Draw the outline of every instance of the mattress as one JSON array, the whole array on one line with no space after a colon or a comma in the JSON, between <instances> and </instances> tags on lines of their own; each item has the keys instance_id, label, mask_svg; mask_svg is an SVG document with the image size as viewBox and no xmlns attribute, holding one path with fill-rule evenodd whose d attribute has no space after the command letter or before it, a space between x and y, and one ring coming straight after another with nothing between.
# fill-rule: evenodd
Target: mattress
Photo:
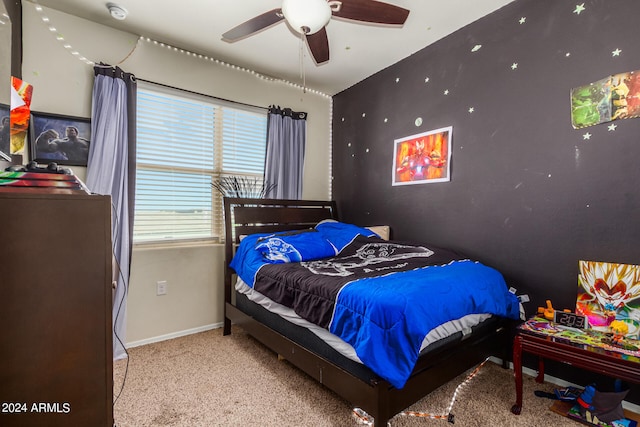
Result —
<instances>
[{"instance_id":1,"label":"mattress","mask_svg":"<svg viewBox=\"0 0 640 427\"><path fill-rule=\"evenodd\" d=\"M331 333L326 329L304 319L297 315L294 310L276 302L256 291L245 283L242 279L238 278L236 282L235 288L238 293L245 295L247 299L291 323L301 327L309 331L341 355L357 363L362 363L352 346L337 336ZM455 320L447 322L441 325L429 332L423 341L421 347L421 353L430 345L449 337L458 335L464 337L472 332L473 327L492 317L490 314L483 313L481 314L471 314Z\"/></svg>"}]
</instances>

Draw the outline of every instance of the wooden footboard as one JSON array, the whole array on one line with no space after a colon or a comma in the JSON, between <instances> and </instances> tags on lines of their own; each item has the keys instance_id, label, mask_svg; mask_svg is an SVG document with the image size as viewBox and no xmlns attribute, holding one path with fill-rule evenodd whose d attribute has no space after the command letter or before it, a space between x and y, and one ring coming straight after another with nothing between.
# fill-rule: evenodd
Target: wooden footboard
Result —
<instances>
[{"instance_id":1,"label":"wooden footboard","mask_svg":"<svg viewBox=\"0 0 640 427\"><path fill-rule=\"evenodd\" d=\"M241 327L248 333L267 347L316 380L333 391L356 407L361 408L374 418L377 426L385 426L392 417L418 401L437 388L480 363L488 357L494 355L505 357L508 345L508 331L506 325L501 324L487 333L464 340L452 347L445 347L440 351L436 351L420 358L413 374L402 389L396 389L384 380L379 380L368 383L305 348L244 313L232 304L226 303L225 307L228 320Z\"/></svg>"},{"instance_id":2,"label":"wooden footboard","mask_svg":"<svg viewBox=\"0 0 640 427\"><path fill-rule=\"evenodd\" d=\"M491 356L496 355L507 361L509 353L509 320L502 321L482 333L474 333L454 345L447 345L421 356L410 378L402 389L397 389L382 379L366 381L297 343L245 313L232 303L233 285L232 277L235 272L227 267L225 277L225 312L224 335L230 334L232 322L241 327L256 339L353 405L365 411L375 419L376 426L386 426L391 418L442 385ZM225 199L226 253L226 265L228 266L239 238L243 234L307 228L326 218L338 219L334 202L248 199Z\"/></svg>"}]
</instances>

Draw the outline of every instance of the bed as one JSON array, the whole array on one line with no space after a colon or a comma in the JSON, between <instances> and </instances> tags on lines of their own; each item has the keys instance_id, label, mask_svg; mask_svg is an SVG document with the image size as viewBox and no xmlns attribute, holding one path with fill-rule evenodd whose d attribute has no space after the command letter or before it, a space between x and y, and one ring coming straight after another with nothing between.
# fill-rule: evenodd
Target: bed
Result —
<instances>
[{"instance_id":1,"label":"bed","mask_svg":"<svg viewBox=\"0 0 640 427\"><path fill-rule=\"evenodd\" d=\"M502 276L495 270L446 250L419 245L415 247L396 242L387 242L372 230L339 222L335 201L311 201L231 198L224 197L224 207L226 239L225 306L224 335L231 334L231 323L238 325L267 347L373 418L376 426L386 426L391 418L440 386L491 356L498 356L506 363L510 355L510 329L519 312L517 298L506 290ZM435 281L445 272L443 281L460 277L468 269L476 278L459 280L472 284L468 291L456 282L450 293L463 295L474 306L487 302L495 313L490 315L473 307L458 320L458 307L467 305L464 301L451 305L452 319L441 324L440 314L414 309L421 304L400 304L406 312L396 316L383 304L380 313L372 311L365 316L358 315L364 307L376 307L376 294L386 295L380 305L392 299L385 290L390 286L408 289L404 300L416 301L411 284L417 282L415 275L429 272ZM379 264L378 257L364 257L367 261L345 273L345 264L352 268L355 253L369 252L383 251L392 264ZM487 296L476 294L473 288L495 288L483 281L493 280L498 276L497 291ZM392 270L407 263L407 271L380 274L371 272ZM406 336L422 336L423 331L429 331L424 338L405 343ZM322 284L317 288L305 288L305 280ZM380 277L397 280L391 285L381 285ZM384 343L367 347L374 337L382 338ZM365 276L355 281L350 277L356 269ZM433 291L428 298L443 306ZM386 347L396 349L386 354L379 349ZM361 296L367 289L376 289L371 295ZM362 323L364 317L374 325ZM311 301L313 309L305 309Z\"/></svg>"}]
</instances>

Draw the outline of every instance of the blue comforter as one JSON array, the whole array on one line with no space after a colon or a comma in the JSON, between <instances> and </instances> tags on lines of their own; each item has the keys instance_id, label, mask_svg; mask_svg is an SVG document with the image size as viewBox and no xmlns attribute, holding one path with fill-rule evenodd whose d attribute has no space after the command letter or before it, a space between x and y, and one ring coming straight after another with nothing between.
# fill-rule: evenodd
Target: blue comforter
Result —
<instances>
[{"instance_id":1,"label":"blue comforter","mask_svg":"<svg viewBox=\"0 0 640 427\"><path fill-rule=\"evenodd\" d=\"M403 387L414 368L423 340L430 331L442 324L469 314L486 313L515 319L519 318L519 304L516 296L509 292L502 276L499 272L480 263L461 258L454 253L443 249L384 241L368 230L348 224L332 222L319 224L315 229L299 232L248 236L241 243L230 265L245 283L273 300L291 308L303 318L327 329L354 347L361 361L373 371L397 388Z\"/></svg>"}]
</instances>

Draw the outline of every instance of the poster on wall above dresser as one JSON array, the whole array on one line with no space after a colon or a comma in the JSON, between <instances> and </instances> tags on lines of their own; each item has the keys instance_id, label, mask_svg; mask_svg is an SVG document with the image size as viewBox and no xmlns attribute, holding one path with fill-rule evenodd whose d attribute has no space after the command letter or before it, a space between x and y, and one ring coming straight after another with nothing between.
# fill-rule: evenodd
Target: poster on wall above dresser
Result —
<instances>
[{"instance_id":1,"label":"poster on wall above dresser","mask_svg":"<svg viewBox=\"0 0 640 427\"><path fill-rule=\"evenodd\" d=\"M87 167L88 155L91 136L91 119L85 118L38 112L32 112L32 123L30 127L30 140L31 158L39 163L47 163L54 162L61 165L71 165Z\"/></svg>"},{"instance_id":2,"label":"poster on wall above dresser","mask_svg":"<svg viewBox=\"0 0 640 427\"><path fill-rule=\"evenodd\" d=\"M393 186L401 185L420 184L450 181L450 166L452 131L451 126L393 140L394 148L392 182Z\"/></svg>"},{"instance_id":3,"label":"poster on wall above dresser","mask_svg":"<svg viewBox=\"0 0 640 427\"><path fill-rule=\"evenodd\" d=\"M11 161L10 152L10 119L9 115L10 109L9 105L0 103L0 160Z\"/></svg>"},{"instance_id":4,"label":"poster on wall above dresser","mask_svg":"<svg viewBox=\"0 0 640 427\"><path fill-rule=\"evenodd\" d=\"M11 81L10 120L10 154L22 156L25 152L25 144L27 137L27 130L29 125L31 98L32 100L33 89L32 85L22 80L12 76Z\"/></svg>"}]
</instances>

